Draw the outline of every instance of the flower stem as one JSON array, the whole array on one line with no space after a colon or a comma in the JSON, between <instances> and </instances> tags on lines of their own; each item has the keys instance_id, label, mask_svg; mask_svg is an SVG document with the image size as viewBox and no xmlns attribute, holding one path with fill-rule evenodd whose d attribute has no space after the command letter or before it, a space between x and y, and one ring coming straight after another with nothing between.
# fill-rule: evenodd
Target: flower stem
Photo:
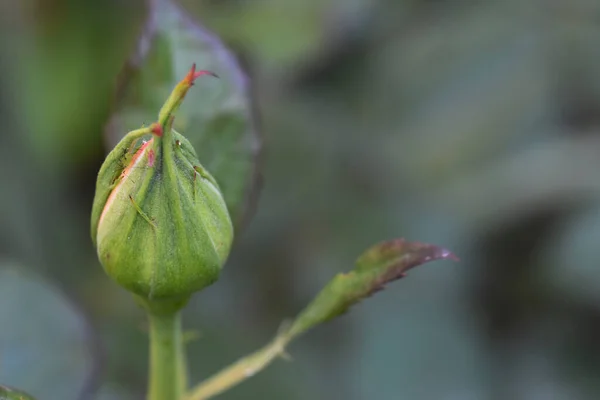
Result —
<instances>
[{"instance_id":1,"label":"flower stem","mask_svg":"<svg viewBox=\"0 0 600 400\"><path fill-rule=\"evenodd\" d=\"M163 314L148 312L150 328L150 370L148 400L179 400L183 398L186 388L186 380L187 376L185 364L181 325L181 312Z\"/></svg>"}]
</instances>

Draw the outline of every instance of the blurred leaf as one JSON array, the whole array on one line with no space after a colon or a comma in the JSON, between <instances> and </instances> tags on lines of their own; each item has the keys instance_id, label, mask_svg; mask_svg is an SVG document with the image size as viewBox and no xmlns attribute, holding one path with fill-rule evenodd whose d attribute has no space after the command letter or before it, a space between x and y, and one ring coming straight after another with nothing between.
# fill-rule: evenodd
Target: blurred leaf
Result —
<instances>
[{"instance_id":1,"label":"blurred leaf","mask_svg":"<svg viewBox=\"0 0 600 400\"><path fill-rule=\"evenodd\" d=\"M440 259L450 259L457 260L456 256L447 250L433 245L415 242L407 242L403 239L395 239L378 244L372 247L360 256L356 263L356 267L348 273L338 274L301 313L296 319L290 330L290 335L296 336L317 325L330 320L346 312L351 306L383 289L387 283L403 278L408 270L427 262Z\"/></svg>"},{"instance_id":2,"label":"blurred leaf","mask_svg":"<svg viewBox=\"0 0 600 400\"><path fill-rule=\"evenodd\" d=\"M49 172L61 172L77 163L85 163L88 158L97 154L102 142L102 126L108 115L114 79L131 49L142 26L145 11L142 0L127 2L109 2L102 8L89 7L86 2L74 2L67 0L57 0L45 1L35 0L28 3L28 7L20 7L14 18L21 23L21 35L10 35L12 47L4 49L17 57L7 57L14 75L8 83L14 87L17 115L23 125L23 137L36 160Z\"/></svg>"},{"instance_id":3,"label":"blurred leaf","mask_svg":"<svg viewBox=\"0 0 600 400\"><path fill-rule=\"evenodd\" d=\"M600 150L600 138L594 136L573 138L565 134L561 137L550 138L533 146L523 147L509 156L490 161L485 165L463 174L439 188L431 197L451 210L452 214L472 227L478 235L481 230L488 231L494 226L521 219L532 211L555 205L580 204L600 198L600 184L596 173L600 168L600 162L597 155Z\"/></svg>"},{"instance_id":4,"label":"blurred leaf","mask_svg":"<svg viewBox=\"0 0 600 400\"><path fill-rule=\"evenodd\" d=\"M276 73L274 67L288 72L313 59L324 48L329 48L328 44L336 38L341 24L337 19L342 14L335 9L336 3L344 4L344 11L350 12L355 4L365 2L365 0L356 0L339 2L338 0L291 0L217 1L180 0L184 7L197 16L226 39L228 43L234 43L256 55L256 63L262 66L271 67L269 73Z\"/></svg>"},{"instance_id":5,"label":"blurred leaf","mask_svg":"<svg viewBox=\"0 0 600 400\"><path fill-rule=\"evenodd\" d=\"M433 245L415 242L407 242L403 239L395 239L374 245L359 257L353 270L347 273L337 275L299 315L289 328L285 327L270 344L250 355L243 358L194 388L188 397L189 400L204 400L217 395L240 383L263 369L279 356L286 356L285 347L296 337L311 328L345 313L351 306L383 289L387 283L405 277L407 271L417 266L434 260L445 259L458 260L456 256L447 250Z\"/></svg>"},{"instance_id":6,"label":"blurred leaf","mask_svg":"<svg viewBox=\"0 0 600 400\"><path fill-rule=\"evenodd\" d=\"M3 264L0 268L0 343L0 381L21 388L44 400L61 400L78 398L89 390L95 367L89 328L80 314L66 298L54 288L39 279L24 273L21 269Z\"/></svg>"},{"instance_id":7,"label":"blurred leaf","mask_svg":"<svg viewBox=\"0 0 600 400\"><path fill-rule=\"evenodd\" d=\"M35 400L34 398L27 394L21 391L5 386L0 385L0 400Z\"/></svg>"},{"instance_id":8,"label":"blurred leaf","mask_svg":"<svg viewBox=\"0 0 600 400\"><path fill-rule=\"evenodd\" d=\"M125 83L121 89L116 111L109 124L107 132L109 145L114 146L125 133L155 120L159 110L173 88L195 62L200 69L211 70L219 75L219 80L203 79L196 84L197 88L189 93L177 114L174 127L188 138L196 150L201 162L215 177L221 187L233 220L238 224L246 217L253 196L257 177L256 167L260 141L255 130L247 79L232 53L212 34L190 21L175 4L167 0L152 0L151 11L144 35L140 39L136 53L130 59L124 74Z\"/></svg>"}]
</instances>

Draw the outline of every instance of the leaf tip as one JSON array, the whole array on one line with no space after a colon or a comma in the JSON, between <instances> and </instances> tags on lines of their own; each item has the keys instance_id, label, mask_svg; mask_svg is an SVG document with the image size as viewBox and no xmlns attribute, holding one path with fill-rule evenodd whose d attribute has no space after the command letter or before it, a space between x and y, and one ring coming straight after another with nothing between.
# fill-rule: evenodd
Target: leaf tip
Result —
<instances>
[{"instance_id":1,"label":"leaf tip","mask_svg":"<svg viewBox=\"0 0 600 400\"><path fill-rule=\"evenodd\" d=\"M420 265L433 261L446 259L459 262L459 258L452 252L444 248L431 244L419 242L411 242L407 241L403 238L398 238L379 243L371 247L360 256L357 261L357 267L359 271L381 266L394 267L389 271L398 279L404 277L409 270Z\"/></svg>"},{"instance_id":2,"label":"leaf tip","mask_svg":"<svg viewBox=\"0 0 600 400\"><path fill-rule=\"evenodd\" d=\"M455 262L459 262L461 261L460 258L450 251L444 248L441 248L440 251L440 258L443 259L447 259Z\"/></svg>"}]
</instances>

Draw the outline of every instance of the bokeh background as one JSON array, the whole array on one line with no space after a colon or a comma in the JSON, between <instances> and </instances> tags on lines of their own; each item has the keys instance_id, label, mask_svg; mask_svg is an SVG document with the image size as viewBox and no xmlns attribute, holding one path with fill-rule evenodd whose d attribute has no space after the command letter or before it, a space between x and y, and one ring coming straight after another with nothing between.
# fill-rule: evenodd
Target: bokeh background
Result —
<instances>
[{"instance_id":1,"label":"bokeh background","mask_svg":"<svg viewBox=\"0 0 600 400\"><path fill-rule=\"evenodd\" d=\"M460 256L461 263L439 262L421 267L336 321L314 330L289 348L294 362L281 361L219 399L480 400L512 399L567 400L600 398L600 3L595 0L183 0L185 13L217 34L236 52L250 79L258 130L265 143L260 160L262 190L219 282L194 298L185 313L192 381L197 381L267 342L286 318L293 317L336 272L351 268L354 259L372 243L396 236L443 245ZM104 276L89 237L89 216L97 171L108 149L106 131L123 66L135 47L148 10L142 1L13 0L0 4L0 382L20 386L42 399L143 399L147 369L147 329L143 314L125 292Z\"/></svg>"}]
</instances>

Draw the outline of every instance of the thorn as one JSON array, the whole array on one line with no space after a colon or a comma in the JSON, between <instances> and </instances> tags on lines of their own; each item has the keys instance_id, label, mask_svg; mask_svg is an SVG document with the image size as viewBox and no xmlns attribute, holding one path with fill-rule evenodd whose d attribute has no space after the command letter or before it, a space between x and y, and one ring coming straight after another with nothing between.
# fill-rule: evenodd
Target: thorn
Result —
<instances>
[{"instance_id":1,"label":"thorn","mask_svg":"<svg viewBox=\"0 0 600 400\"><path fill-rule=\"evenodd\" d=\"M184 344L184 345L190 343L199 339L203 336L202 335L199 331L195 330L187 330L189 331L184 331L182 334L182 340Z\"/></svg>"},{"instance_id":2,"label":"thorn","mask_svg":"<svg viewBox=\"0 0 600 400\"><path fill-rule=\"evenodd\" d=\"M280 357L284 360L289 362L293 361L293 357L284 349L283 349L280 354Z\"/></svg>"},{"instance_id":3,"label":"thorn","mask_svg":"<svg viewBox=\"0 0 600 400\"><path fill-rule=\"evenodd\" d=\"M196 64L194 63L193 63L191 68L186 77L185 78L186 83L190 84L190 86L193 82L195 78L194 77L196 68Z\"/></svg>"}]
</instances>

